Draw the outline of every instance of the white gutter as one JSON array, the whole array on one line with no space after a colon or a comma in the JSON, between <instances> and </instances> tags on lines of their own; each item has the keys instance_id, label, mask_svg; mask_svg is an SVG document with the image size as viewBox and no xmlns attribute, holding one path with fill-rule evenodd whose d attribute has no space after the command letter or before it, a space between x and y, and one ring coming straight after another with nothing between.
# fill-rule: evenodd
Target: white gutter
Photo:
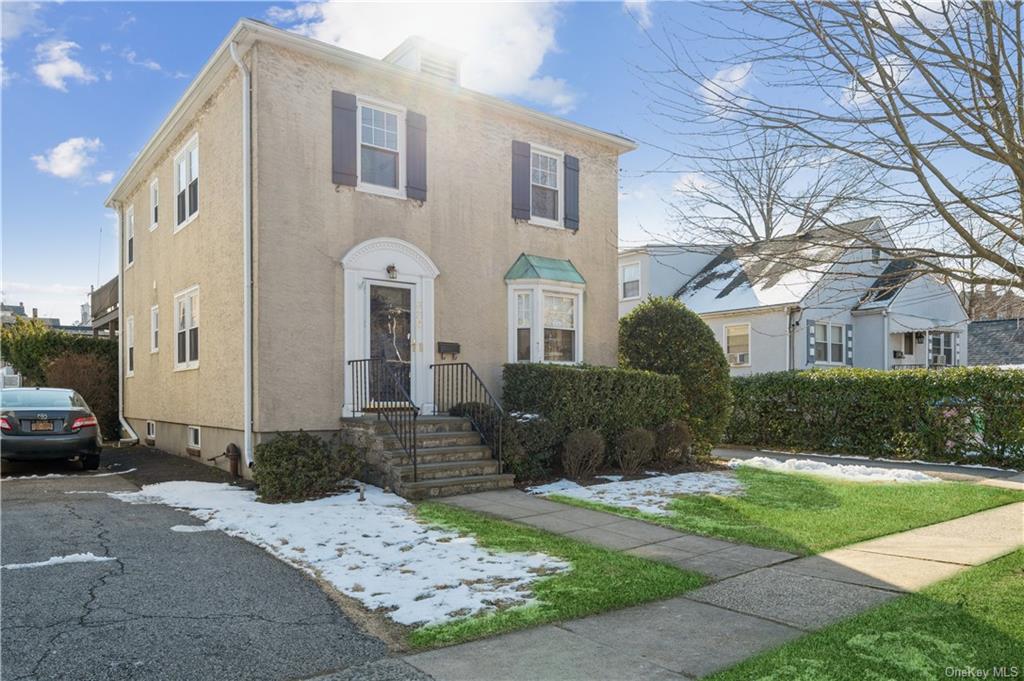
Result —
<instances>
[{"instance_id":1,"label":"white gutter","mask_svg":"<svg viewBox=\"0 0 1024 681\"><path fill-rule=\"evenodd\" d=\"M891 359L892 351L890 347L890 324L889 313L887 309L883 309L882 313L883 317L883 366L884 370L889 370L891 367ZM927 346L926 348L926 358L927 356Z\"/></svg>"},{"instance_id":2,"label":"white gutter","mask_svg":"<svg viewBox=\"0 0 1024 681\"><path fill-rule=\"evenodd\" d=\"M118 238L119 244L118 257L119 261L118 268L118 340L118 418L122 429L127 433L129 437L122 439L119 432L119 442L133 445L139 443L139 437L124 417L124 369L123 365L124 355L123 341L124 319L124 290L123 285L124 266L123 205L120 201L115 203L118 220Z\"/></svg>"},{"instance_id":3,"label":"white gutter","mask_svg":"<svg viewBox=\"0 0 1024 681\"><path fill-rule=\"evenodd\" d=\"M231 56L241 72L242 80L242 155L243 177L242 195L243 207L243 320L243 381L244 387L243 406L243 453L247 466L252 467L254 462L253 451L253 383L252 348L252 213L251 190L252 184L251 161L251 73L238 55L236 42L231 42L229 48Z\"/></svg>"}]
</instances>

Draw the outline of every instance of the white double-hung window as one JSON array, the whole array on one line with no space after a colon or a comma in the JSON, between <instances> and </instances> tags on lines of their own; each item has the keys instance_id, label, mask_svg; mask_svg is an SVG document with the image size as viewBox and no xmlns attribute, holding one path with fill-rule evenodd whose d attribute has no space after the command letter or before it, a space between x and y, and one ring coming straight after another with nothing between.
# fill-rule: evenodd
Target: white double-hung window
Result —
<instances>
[{"instance_id":1,"label":"white double-hung window","mask_svg":"<svg viewBox=\"0 0 1024 681\"><path fill-rule=\"evenodd\" d=\"M844 326L824 323L816 323L815 328L814 345L815 349L814 356L815 363L823 363L842 364L845 360L845 333Z\"/></svg>"},{"instance_id":2,"label":"white double-hung window","mask_svg":"<svg viewBox=\"0 0 1024 681\"><path fill-rule=\"evenodd\" d=\"M174 163L175 191L175 231L182 228L194 219L198 211L199 173L199 161L198 136L193 136L175 158Z\"/></svg>"},{"instance_id":3,"label":"white double-hung window","mask_svg":"<svg viewBox=\"0 0 1024 681\"><path fill-rule=\"evenodd\" d=\"M545 226L562 227L560 205L561 172L563 157L560 153L531 146L531 194L530 198L531 212L531 221Z\"/></svg>"},{"instance_id":4,"label":"white double-hung window","mask_svg":"<svg viewBox=\"0 0 1024 681\"><path fill-rule=\"evenodd\" d=\"M159 349L159 308L155 304L151 309L150 338L150 353L156 353Z\"/></svg>"},{"instance_id":5,"label":"white double-hung window","mask_svg":"<svg viewBox=\"0 0 1024 681\"><path fill-rule=\"evenodd\" d=\"M730 366L737 367L750 366L750 324L736 324L734 325L725 325L724 330L726 355Z\"/></svg>"},{"instance_id":6,"label":"white double-hung window","mask_svg":"<svg viewBox=\"0 0 1024 681\"><path fill-rule=\"evenodd\" d=\"M126 356L125 360L126 376L132 376L134 373L134 317L130 316L126 318L125 339Z\"/></svg>"},{"instance_id":7,"label":"white double-hung window","mask_svg":"<svg viewBox=\"0 0 1024 681\"><path fill-rule=\"evenodd\" d=\"M640 263L623 264L620 268L620 298L623 300L635 299L640 297Z\"/></svg>"},{"instance_id":8,"label":"white double-hung window","mask_svg":"<svg viewBox=\"0 0 1024 681\"><path fill-rule=\"evenodd\" d=\"M157 179L153 179L150 184L149 188L150 206L150 231L154 230L158 227L159 209L159 188Z\"/></svg>"},{"instance_id":9,"label":"white double-hung window","mask_svg":"<svg viewBox=\"0 0 1024 681\"><path fill-rule=\"evenodd\" d=\"M178 293L175 297L175 370L196 368L199 364L199 287L194 287Z\"/></svg>"},{"instance_id":10,"label":"white double-hung window","mask_svg":"<svg viewBox=\"0 0 1024 681\"><path fill-rule=\"evenodd\" d=\"M577 363L582 361L582 290L536 285L525 287L517 286L510 289L510 362L532 361L537 362Z\"/></svg>"},{"instance_id":11,"label":"white double-hung window","mask_svg":"<svg viewBox=\"0 0 1024 681\"><path fill-rule=\"evenodd\" d=\"M396 195L402 194L403 163L401 158L403 141L404 113L397 109L373 103L359 103L359 131L360 149L358 159L358 169L359 187L367 190Z\"/></svg>"},{"instance_id":12,"label":"white double-hung window","mask_svg":"<svg viewBox=\"0 0 1024 681\"><path fill-rule=\"evenodd\" d=\"M134 205L128 207L125 216L125 236L126 242L125 247L126 267L131 266L134 262L134 235L135 231L134 224Z\"/></svg>"}]
</instances>

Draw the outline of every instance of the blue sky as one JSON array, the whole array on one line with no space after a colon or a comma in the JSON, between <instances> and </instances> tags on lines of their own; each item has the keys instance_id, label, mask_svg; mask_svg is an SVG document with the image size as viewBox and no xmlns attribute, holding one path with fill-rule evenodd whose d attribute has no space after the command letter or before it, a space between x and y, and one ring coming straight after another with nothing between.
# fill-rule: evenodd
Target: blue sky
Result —
<instances>
[{"instance_id":1,"label":"blue sky","mask_svg":"<svg viewBox=\"0 0 1024 681\"><path fill-rule=\"evenodd\" d=\"M65 324L75 322L90 285L100 285L116 273L116 234L113 214L102 206L105 196L235 22L243 16L261 19L360 51L382 55L410 32L462 42L458 47L465 52L464 77L468 85L599 128L643 140L666 141L647 114L634 67L652 64L654 57L635 18L655 29L670 18L684 23L700 20L695 5L631 2L632 17L621 2L546 5L531 3L479 6L410 6L362 4L324 7L314 4L227 2L3 3L2 147L2 284L4 301L39 308L41 316L59 316ZM645 239L645 230L664 231L664 199L671 193L672 175L646 175L664 159L664 153L645 147L623 158L624 179L620 202L620 238L627 242Z\"/></svg>"}]
</instances>

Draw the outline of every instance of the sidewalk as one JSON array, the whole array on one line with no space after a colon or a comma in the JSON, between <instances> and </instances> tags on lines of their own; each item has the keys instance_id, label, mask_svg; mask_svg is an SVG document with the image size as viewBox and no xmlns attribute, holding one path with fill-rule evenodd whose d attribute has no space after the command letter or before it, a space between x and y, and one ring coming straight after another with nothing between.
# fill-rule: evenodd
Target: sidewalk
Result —
<instances>
[{"instance_id":1,"label":"sidewalk","mask_svg":"<svg viewBox=\"0 0 1024 681\"><path fill-rule=\"evenodd\" d=\"M1024 503L1018 503L804 558L665 530L678 536L663 538L663 528L595 511L571 508L511 490L452 498L448 502L588 541L635 553L700 571L695 561L713 564L729 561L744 569L682 597L409 656L406 661L440 681L476 680L669 679L699 678L729 667L751 656L875 606L908 591L913 591L1005 554L1024 544ZM675 551L695 554L679 557Z\"/></svg>"}]
</instances>

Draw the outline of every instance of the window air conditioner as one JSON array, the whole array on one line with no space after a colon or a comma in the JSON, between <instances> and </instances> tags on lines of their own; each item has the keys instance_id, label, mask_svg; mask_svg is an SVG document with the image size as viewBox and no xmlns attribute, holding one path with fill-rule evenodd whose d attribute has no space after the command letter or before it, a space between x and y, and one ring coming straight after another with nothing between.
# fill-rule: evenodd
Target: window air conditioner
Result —
<instances>
[{"instance_id":1,"label":"window air conditioner","mask_svg":"<svg viewBox=\"0 0 1024 681\"><path fill-rule=\"evenodd\" d=\"M729 364L733 366L744 365L749 363L749 353L728 353L727 357Z\"/></svg>"},{"instance_id":2,"label":"window air conditioner","mask_svg":"<svg viewBox=\"0 0 1024 681\"><path fill-rule=\"evenodd\" d=\"M938 355L932 355L932 364L936 366L945 366L946 362L946 357L943 353Z\"/></svg>"}]
</instances>

